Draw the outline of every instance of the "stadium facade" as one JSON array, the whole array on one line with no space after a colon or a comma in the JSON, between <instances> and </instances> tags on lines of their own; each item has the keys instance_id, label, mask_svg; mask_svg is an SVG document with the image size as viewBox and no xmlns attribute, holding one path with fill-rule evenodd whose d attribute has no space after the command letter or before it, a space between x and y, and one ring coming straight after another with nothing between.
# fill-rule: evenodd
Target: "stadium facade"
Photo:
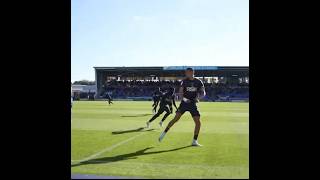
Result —
<instances>
[{"instance_id":1,"label":"stadium facade","mask_svg":"<svg viewBox=\"0 0 320 180\"><path fill-rule=\"evenodd\" d=\"M167 81L165 80L174 81L181 80L184 76L184 70L188 67L194 68L195 72L195 76L201 79L205 83L211 83L215 81L221 81L238 83L244 82L249 83L249 66L151 66L149 67L94 67L95 71L96 91L96 98L100 98L104 91L104 87L111 81Z\"/></svg>"}]
</instances>

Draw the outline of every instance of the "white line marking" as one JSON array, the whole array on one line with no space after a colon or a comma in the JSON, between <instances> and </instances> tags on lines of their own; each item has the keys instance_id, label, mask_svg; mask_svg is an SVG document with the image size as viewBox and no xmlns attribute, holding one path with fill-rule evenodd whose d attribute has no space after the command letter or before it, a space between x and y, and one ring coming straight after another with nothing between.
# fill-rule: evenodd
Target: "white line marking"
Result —
<instances>
[{"instance_id":1,"label":"white line marking","mask_svg":"<svg viewBox=\"0 0 320 180\"><path fill-rule=\"evenodd\" d=\"M122 145L132 140L133 140L138 137L146 133L141 133L137 135L125 140L118 143L110 147L108 147L92 155L81 160L77 160L76 161L80 162L87 161L96 157L106 152L107 152L111 151L117 147ZM75 160L71 160L71 161L75 161Z\"/></svg>"}]
</instances>

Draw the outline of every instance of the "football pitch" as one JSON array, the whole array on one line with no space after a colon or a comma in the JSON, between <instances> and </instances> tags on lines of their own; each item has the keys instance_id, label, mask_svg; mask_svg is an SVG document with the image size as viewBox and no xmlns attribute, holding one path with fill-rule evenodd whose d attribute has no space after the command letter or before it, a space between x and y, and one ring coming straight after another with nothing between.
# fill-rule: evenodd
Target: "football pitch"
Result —
<instances>
[{"instance_id":1,"label":"football pitch","mask_svg":"<svg viewBox=\"0 0 320 180\"><path fill-rule=\"evenodd\" d=\"M201 114L201 120L202 124L198 140L202 147L190 147L193 137L194 123L189 112L186 112L182 117L169 131L161 143L157 142L160 134L164 129L169 121L174 117L174 113L168 117L164 123L164 127L160 128L158 123L164 114L153 121L149 129L145 128L147 122L152 116L151 109L152 101L116 101L110 106L104 101L75 101L72 110L72 128L71 135L72 139L71 152L71 174L78 174L129 177L138 178L240 178L249 179L249 103L244 103L202 102L197 104Z\"/></svg>"}]
</instances>

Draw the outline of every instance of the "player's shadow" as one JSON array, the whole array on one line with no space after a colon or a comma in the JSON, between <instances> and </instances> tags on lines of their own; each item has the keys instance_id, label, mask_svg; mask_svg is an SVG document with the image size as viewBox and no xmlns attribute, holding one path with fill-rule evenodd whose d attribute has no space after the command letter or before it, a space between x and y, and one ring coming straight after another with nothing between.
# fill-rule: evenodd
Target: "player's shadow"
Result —
<instances>
[{"instance_id":1,"label":"player's shadow","mask_svg":"<svg viewBox=\"0 0 320 180\"><path fill-rule=\"evenodd\" d=\"M138 114L136 115L121 115L121 117L143 117L148 116L153 114Z\"/></svg>"},{"instance_id":2,"label":"player's shadow","mask_svg":"<svg viewBox=\"0 0 320 180\"><path fill-rule=\"evenodd\" d=\"M144 127L140 127L140 128L128 130L118 131L113 131L112 134L114 135L128 133L137 132L141 132L152 131L156 129L152 129L144 130L145 128Z\"/></svg>"},{"instance_id":3,"label":"player's shadow","mask_svg":"<svg viewBox=\"0 0 320 180\"><path fill-rule=\"evenodd\" d=\"M106 157L93 159L74 164L70 166L73 167L90 164L102 164L114 162L126 160L131 159L135 159L139 157L140 156L154 154L169 152L180 150L186 148L191 147L191 145L187 145L189 146L185 146L178 148L172 149L159 151L147 152L146 151L153 148L154 147L148 147L138 151L131 153L119 155L111 157Z\"/></svg>"}]
</instances>

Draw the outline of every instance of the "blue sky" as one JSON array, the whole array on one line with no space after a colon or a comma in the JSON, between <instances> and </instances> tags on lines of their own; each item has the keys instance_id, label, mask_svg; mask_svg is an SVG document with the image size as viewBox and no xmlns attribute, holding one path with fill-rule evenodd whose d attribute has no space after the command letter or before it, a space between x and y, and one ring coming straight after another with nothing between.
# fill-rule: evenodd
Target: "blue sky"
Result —
<instances>
[{"instance_id":1,"label":"blue sky","mask_svg":"<svg viewBox=\"0 0 320 180\"><path fill-rule=\"evenodd\" d=\"M72 0L71 25L72 30L71 33L71 81L85 79L94 80L94 66L177 66L181 65L218 66L249 66L249 0Z\"/></svg>"}]
</instances>

